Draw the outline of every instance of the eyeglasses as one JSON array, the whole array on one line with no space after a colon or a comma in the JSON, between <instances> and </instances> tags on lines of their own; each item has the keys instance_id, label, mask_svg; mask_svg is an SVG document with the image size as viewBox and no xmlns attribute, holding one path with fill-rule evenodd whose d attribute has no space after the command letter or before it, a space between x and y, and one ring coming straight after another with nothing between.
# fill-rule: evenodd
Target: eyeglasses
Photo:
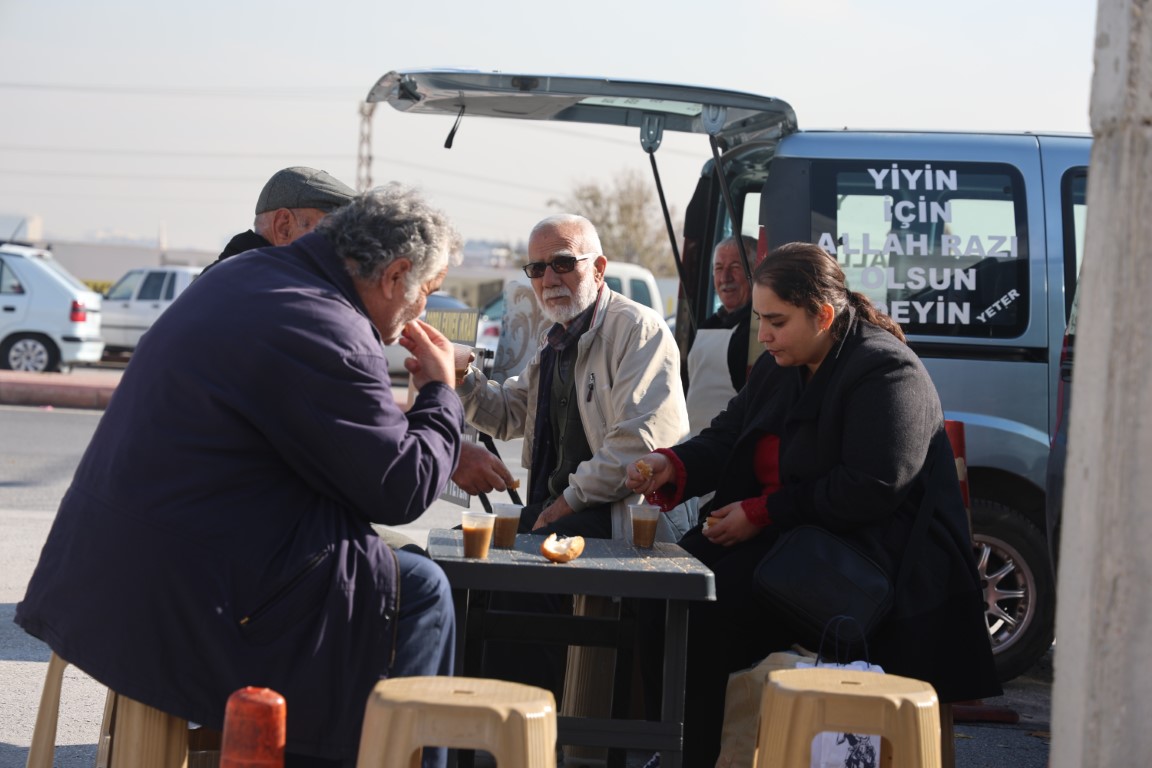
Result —
<instances>
[{"instance_id":1,"label":"eyeglasses","mask_svg":"<svg viewBox=\"0 0 1152 768\"><path fill-rule=\"evenodd\" d=\"M538 279L543 277L547 268L551 267L555 274L566 274L573 271L578 262L600 255L596 253L589 253L578 256L563 255L554 257L552 261L548 262L541 261L533 262L523 265L524 274L531 279Z\"/></svg>"}]
</instances>

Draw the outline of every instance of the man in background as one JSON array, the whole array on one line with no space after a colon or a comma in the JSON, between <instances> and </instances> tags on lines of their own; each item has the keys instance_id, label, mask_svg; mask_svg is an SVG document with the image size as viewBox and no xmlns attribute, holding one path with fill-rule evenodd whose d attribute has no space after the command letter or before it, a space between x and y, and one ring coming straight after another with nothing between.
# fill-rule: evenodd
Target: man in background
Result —
<instances>
[{"instance_id":1,"label":"man in background","mask_svg":"<svg viewBox=\"0 0 1152 768\"><path fill-rule=\"evenodd\" d=\"M688 386L687 403L692 435L696 435L712 421L744 385L749 367L749 334L751 310L751 291L736 235L717 243L713 253L713 271L715 291L721 306L700 325L687 357ZM757 245L753 237L741 236L748 259L754 258Z\"/></svg>"},{"instance_id":2,"label":"man in background","mask_svg":"<svg viewBox=\"0 0 1152 768\"><path fill-rule=\"evenodd\" d=\"M312 231L324 216L347 203L356 195L355 191L322 170L299 166L282 169L272 176L262 189L256 204L256 217L252 229L234 236L226 246L214 264L242 252L257 248L286 245Z\"/></svg>"}]
</instances>

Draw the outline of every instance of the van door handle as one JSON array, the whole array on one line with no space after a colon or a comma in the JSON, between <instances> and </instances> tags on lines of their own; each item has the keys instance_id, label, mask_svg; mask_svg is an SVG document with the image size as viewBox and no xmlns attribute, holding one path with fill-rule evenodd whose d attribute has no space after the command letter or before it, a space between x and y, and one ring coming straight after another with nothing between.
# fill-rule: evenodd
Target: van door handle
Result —
<instances>
[{"instance_id":1,"label":"van door handle","mask_svg":"<svg viewBox=\"0 0 1152 768\"><path fill-rule=\"evenodd\" d=\"M15 312L16 310L16 306L6 305L2 308L4 312Z\"/></svg>"}]
</instances>

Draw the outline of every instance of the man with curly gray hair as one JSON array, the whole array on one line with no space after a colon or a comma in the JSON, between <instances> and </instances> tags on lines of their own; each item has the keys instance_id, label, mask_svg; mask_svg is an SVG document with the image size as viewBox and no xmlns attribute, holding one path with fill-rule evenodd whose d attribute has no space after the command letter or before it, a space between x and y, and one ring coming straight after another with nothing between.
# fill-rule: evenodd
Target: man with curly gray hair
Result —
<instances>
[{"instance_id":1,"label":"man with curly gray hair","mask_svg":"<svg viewBox=\"0 0 1152 768\"><path fill-rule=\"evenodd\" d=\"M288 766L351 765L356 758L365 702L374 684L383 677L452 674L455 631L452 599L444 573L428 558L388 546L371 524L401 525L417 519L440 494L460 456L463 408L455 392L452 346L443 335L417 319L460 249L460 238L444 216L410 188L392 185L357 196L318 229L285 246L255 249L225 260L194 283L145 334L74 476L15 621L114 691L179 717L221 729L228 695L247 684L272 687L290 701L287 732ZM396 406L382 344L398 341L413 355L408 368L420 391L406 413ZM443 766L445 750L428 749L423 766Z\"/></svg>"}]
</instances>

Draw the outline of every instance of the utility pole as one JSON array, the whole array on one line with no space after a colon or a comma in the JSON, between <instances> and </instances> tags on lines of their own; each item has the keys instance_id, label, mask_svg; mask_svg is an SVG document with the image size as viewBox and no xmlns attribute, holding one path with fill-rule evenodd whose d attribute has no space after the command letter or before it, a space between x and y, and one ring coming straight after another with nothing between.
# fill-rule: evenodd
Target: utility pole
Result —
<instances>
[{"instance_id":1,"label":"utility pole","mask_svg":"<svg viewBox=\"0 0 1152 768\"><path fill-rule=\"evenodd\" d=\"M375 102L362 102L358 110L361 116L356 183L358 192L364 192L372 187L372 174L371 170L372 160L371 138L372 118L376 104Z\"/></svg>"},{"instance_id":2,"label":"utility pole","mask_svg":"<svg viewBox=\"0 0 1152 768\"><path fill-rule=\"evenodd\" d=\"M1089 177L1085 254L1080 276L1077 341L1062 526L1053 704L1051 763L1053 768L1148 765L1152 749L1152 669L1147 650L1152 631L1152 472L1148 471L1152 440L1152 328L1146 313L1152 284L1152 86L1152 4L1146 0L1099 0L1090 115L1094 140Z\"/></svg>"}]
</instances>

